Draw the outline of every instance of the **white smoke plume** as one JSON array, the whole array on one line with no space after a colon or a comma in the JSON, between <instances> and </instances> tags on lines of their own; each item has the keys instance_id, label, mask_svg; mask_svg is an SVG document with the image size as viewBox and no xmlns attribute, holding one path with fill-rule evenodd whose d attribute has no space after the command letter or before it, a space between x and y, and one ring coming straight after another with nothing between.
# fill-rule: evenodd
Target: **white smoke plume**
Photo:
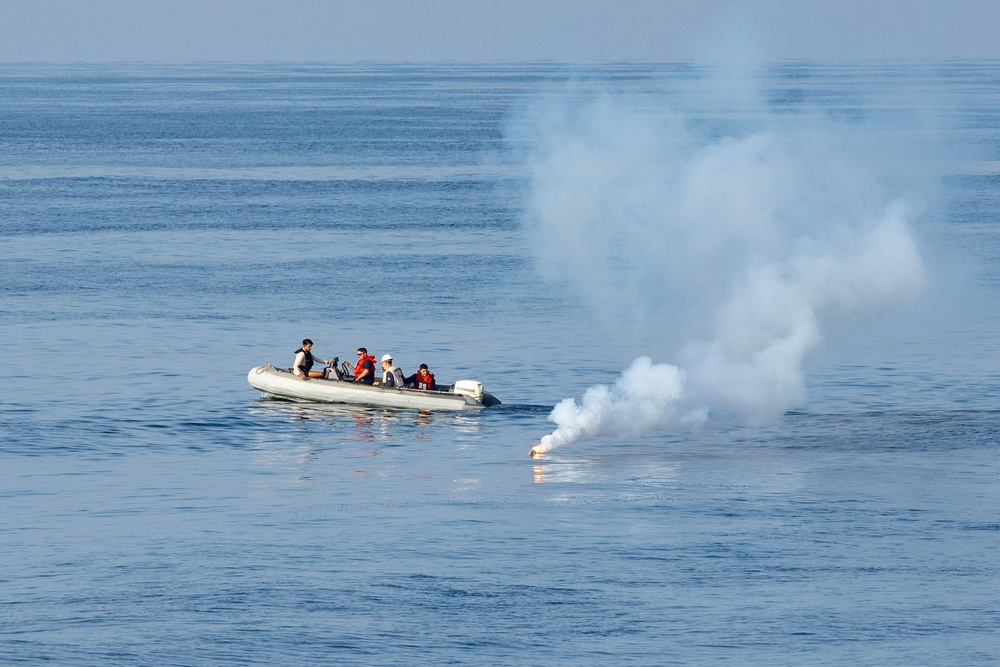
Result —
<instances>
[{"instance_id":1,"label":"white smoke plume","mask_svg":"<svg viewBox=\"0 0 1000 667\"><path fill-rule=\"evenodd\" d=\"M556 406L549 418L559 425L554 432L542 438L541 445L547 451L571 442L584 435L589 436L641 433L651 429L678 423L700 421L705 418L704 409L684 412L679 402L683 395L686 381L683 371L670 364L653 364L649 357L639 357L626 369L612 387L597 384L585 391L580 406L572 399L565 399Z\"/></svg>"},{"instance_id":2,"label":"white smoke plume","mask_svg":"<svg viewBox=\"0 0 1000 667\"><path fill-rule=\"evenodd\" d=\"M542 105L517 125L516 141L527 147L531 181L525 224L539 239L539 266L560 279L571 279L606 321L620 323L655 350L677 354L681 367L637 359L611 388L600 384L586 391L580 403L566 398L549 415L558 427L535 448L543 452L585 436L634 434L698 419L714 409L734 410L750 421L770 420L806 400L802 360L822 340L821 325L824 317L874 312L919 293L925 281L923 260L911 230L919 208L905 191L894 191L861 127L840 126L819 114L788 115L744 107L732 113L680 110L655 97L635 98L606 95Z\"/></svg>"}]
</instances>

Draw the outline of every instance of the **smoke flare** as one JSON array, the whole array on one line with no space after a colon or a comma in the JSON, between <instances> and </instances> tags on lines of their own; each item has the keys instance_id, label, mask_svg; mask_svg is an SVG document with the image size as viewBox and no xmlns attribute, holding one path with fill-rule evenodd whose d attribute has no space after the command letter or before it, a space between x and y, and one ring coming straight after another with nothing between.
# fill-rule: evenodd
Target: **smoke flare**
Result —
<instances>
[{"instance_id":1,"label":"smoke flare","mask_svg":"<svg viewBox=\"0 0 1000 667\"><path fill-rule=\"evenodd\" d=\"M527 160L532 178L524 225L539 236L539 267L576 282L595 310L609 321L624 322L653 348L673 350L682 365L654 364L648 356L635 360L612 386L596 385L585 391L580 403L565 398L548 417L558 426L531 451L541 454L585 436L631 435L701 420L713 409L735 410L750 421L770 420L805 401L804 357L822 341L821 324L825 317L878 311L920 292L925 281L923 259L910 229L919 209L904 193L892 194L858 128L846 129L818 115L794 119L750 112L736 128L707 127L657 101L602 96L581 102L544 105L517 127L523 144L533 146Z\"/></svg>"},{"instance_id":2,"label":"smoke flare","mask_svg":"<svg viewBox=\"0 0 1000 667\"><path fill-rule=\"evenodd\" d=\"M640 357L629 366L612 386L596 385L586 390L579 405L571 398L564 399L554 409L549 418L560 426L554 432L542 438L532 451L538 453L544 453L573 441L584 435L589 437L641 433L654 428L703 420L705 411L699 410L683 413L678 400L683 396L686 380L683 371L674 365L653 363L649 357Z\"/></svg>"}]
</instances>

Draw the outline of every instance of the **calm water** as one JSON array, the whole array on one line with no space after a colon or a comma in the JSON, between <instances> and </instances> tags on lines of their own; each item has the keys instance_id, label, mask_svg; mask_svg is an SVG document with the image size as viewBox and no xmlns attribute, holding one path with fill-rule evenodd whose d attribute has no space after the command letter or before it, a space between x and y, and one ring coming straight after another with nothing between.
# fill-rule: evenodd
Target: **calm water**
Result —
<instances>
[{"instance_id":1,"label":"calm water","mask_svg":"<svg viewBox=\"0 0 1000 667\"><path fill-rule=\"evenodd\" d=\"M917 67L785 65L763 77L767 105L791 117L805 105L917 147L935 190L918 232L931 283L920 301L864 321L830 322L825 342L807 361L809 401L774 424L751 427L721 413L693 431L580 441L536 461L526 451L553 427L546 419L554 403L616 376L638 354L664 355L656 341L601 319L569 284L539 277L532 234L520 223L526 174L508 124L541 96L581 88L642 95L648 105L687 106L704 73L687 66L159 66L1 66L0 75L0 360L5 368L0 413L0 663L98 665L439 665L998 664L1000 619L1000 351L1000 63L944 63ZM305 335L320 356L347 358L358 345L393 354L407 372L426 361L441 379L480 378L504 407L464 416L263 401L244 381L248 368L267 361L286 366ZM719 122L718 109L687 108L703 122ZM741 123L741 109L726 108L724 123Z\"/></svg>"}]
</instances>

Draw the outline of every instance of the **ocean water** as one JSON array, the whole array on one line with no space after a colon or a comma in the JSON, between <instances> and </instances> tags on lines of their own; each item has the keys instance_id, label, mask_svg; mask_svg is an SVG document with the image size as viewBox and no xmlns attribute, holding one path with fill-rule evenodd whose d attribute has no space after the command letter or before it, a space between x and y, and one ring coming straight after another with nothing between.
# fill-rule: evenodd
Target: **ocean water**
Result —
<instances>
[{"instance_id":1,"label":"ocean water","mask_svg":"<svg viewBox=\"0 0 1000 667\"><path fill-rule=\"evenodd\" d=\"M1000 62L785 64L765 69L756 88L771 117L795 119L807 108L907 153L887 170L887 182L919 183L925 206L913 228L927 267L927 285L918 297L874 313L824 322L823 341L803 360L807 397L776 419L760 422L715 410L701 426L584 438L535 460L527 450L554 427L546 418L555 404L617 376L638 355L673 362L663 338L611 320L580 286L545 269L539 234L524 219L532 184L520 122L542 100L600 93L658 112L677 110L720 133L753 118L748 106L701 103L727 85L688 65L0 65L0 444L0 663L86 665L747 665L994 665L1000 662L1000 403ZM443 381L475 377L504 402L499 408L461 415L267 401L245 383L246 370L261 363L288 365L303 336L313 338L318 356L347 358L358 345L393 354L406 373L427 362Z\"/></svg>"}]
</instances>

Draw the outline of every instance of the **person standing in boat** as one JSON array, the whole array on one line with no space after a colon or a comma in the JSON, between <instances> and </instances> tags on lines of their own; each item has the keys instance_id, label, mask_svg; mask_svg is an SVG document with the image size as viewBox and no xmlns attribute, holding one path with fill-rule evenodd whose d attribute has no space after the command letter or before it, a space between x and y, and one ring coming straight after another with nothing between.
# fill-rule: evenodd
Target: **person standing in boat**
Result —
<instances>
[{"instance_id":1,"label":"person standing in boat","mask_svg":"<svg viewBox=\"0 0 1000 667\"><path fill-rule=\"evenodd\" d=\"M358 359L356 366L347 365L348 369L353 373L355 382L371 385L374 384L375 376L375 357L368 355L367 348L361 347L357 349Z\"/></svg>"},{"instance_id":2,"label":"person standing in boat","mask_svg":"<svg viewBox=\"0 0 1000 667\"><path fill-rule=\"evenodd\" d=\"M420 364L418 371L414 374L405 378L404 382L407 386L411 386L416 389L433 390L437 389L434 374L430 373L427 364Z\"/></svg>"},{"instance_id":3,"label":"person standing in boat","mask_svg":"<svg viewBox=\"0 0 1000 667\"><path fill-rule=\"evenodd\" d=\"M314 356L311 351L314 342L307 338L303 340L302 347L295 352L295 357L293 365L293 371L300 379L315 378L324 378L324 372L311 370L315 362L326 365L332 362Z\"/></svg>"},{"instance_id":4,"label":"person standing in boat","mask_svg":"<svg viewBox=\"0 0 1000 667\"><path fill-rule=\"evenodd\" d=\"M402 373L400 369L394 365L391 355L385 354L381 359L381 366L383 373L381 385L385 387L394 387L401 388L405 385Z\"/></svg>"}]
</instances>

